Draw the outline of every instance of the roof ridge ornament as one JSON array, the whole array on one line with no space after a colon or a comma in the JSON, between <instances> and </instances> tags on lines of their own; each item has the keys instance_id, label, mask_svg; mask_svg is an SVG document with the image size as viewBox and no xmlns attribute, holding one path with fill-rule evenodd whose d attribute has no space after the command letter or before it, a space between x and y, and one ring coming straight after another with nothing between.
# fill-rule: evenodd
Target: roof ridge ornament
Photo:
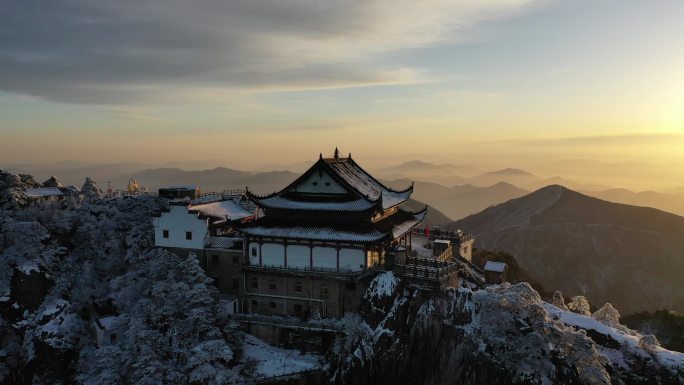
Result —
<instances>
[{"instance_id":1,"label":"roof ridge ornament","mask_svg":"<svg viewBox=\"0 0 684 385\"><path fill-rule=\"evenodd\" d=\"M322 160L323 159L322 154L323 153L319 153L319 160Z\"/></svg>"},{"instance_id":2,"label":"roof ridge ornament","mask_svg":"<svg viewBox=\"0 0 684 385\"><path fill-rule=\"evenodd\" d=\"M337 147L336 147L334 151L333 157L335 158L333 159L338 159L339 157L339 151Z\"/></svg>"}]
</instances>

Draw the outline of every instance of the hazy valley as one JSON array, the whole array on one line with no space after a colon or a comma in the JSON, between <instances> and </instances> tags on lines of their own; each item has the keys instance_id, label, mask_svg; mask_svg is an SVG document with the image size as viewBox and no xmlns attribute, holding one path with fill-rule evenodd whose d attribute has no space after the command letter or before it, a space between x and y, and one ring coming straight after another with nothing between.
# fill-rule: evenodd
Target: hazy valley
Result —
<instances>
[{"instance_id":1,"label":"hazy valley","mask_svg":"<svg viewBox=\"0 0 684 385\"><path fill-rule=\"evenodd\" d=\"M390 167L378 168L377 175L387 184L395 188L404 188L414 182L416 186L414 199L425 202L453 220L457 220L508 200L520 197L545 186L557 184L590 196L618 203L655 208L684 216L684 187L667 188L660 191L635 191L617 186L577 182L563 176L541 177L515 167L484 172L481 167L447 164L436 164L413 160ZM196 164L207 168L191 169L192 164L185 164L180 167L153 168L148 165L133 163L125 164L86 165L70 162L50 166L42 165L15 165L9 168L12 172L32 174L38 180L44 180L55 174L66 185L80 186L86 176L95 179L104 187L109 180L114 189L125 190L131 177L152 191L164 186L188 184L198 185L203 191L220 191L231 188L248 188L259 194L267 194L294 180L303 164L292 165L279 170L269 171L247 171L224 167L208 167L210 163L204 162Z\"/></svg>"}]
</instances>

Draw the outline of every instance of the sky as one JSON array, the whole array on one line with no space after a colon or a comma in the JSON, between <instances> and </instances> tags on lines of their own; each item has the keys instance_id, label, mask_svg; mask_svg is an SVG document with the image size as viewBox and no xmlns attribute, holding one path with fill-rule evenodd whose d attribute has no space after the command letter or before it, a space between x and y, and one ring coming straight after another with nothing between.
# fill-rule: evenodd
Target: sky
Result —
<instances>
[{"instance_id":1,"label":"sky","mask_svg":"<svg viewBox=\"0 0 684 385\"><path fill-rule=\"evenodd\" d=\"M684 186L684 22L684 1L588 0L558 1L547 0L419 1L352 0L344 1L293 0L173 1L124 0L115 2L76 0L54 2L7 0L0 13L0 165L70 161L98 163L135 162L150 163L216 161L217 165L254 170L280 167L317 158L318 152L331 152L336 146L375 167L416 159L433 162L477 165L482 168L520 167L550 176L572 171L609 184L619 168L622 179L613 184L664 187Z\"/></svg>"}]
</instances>

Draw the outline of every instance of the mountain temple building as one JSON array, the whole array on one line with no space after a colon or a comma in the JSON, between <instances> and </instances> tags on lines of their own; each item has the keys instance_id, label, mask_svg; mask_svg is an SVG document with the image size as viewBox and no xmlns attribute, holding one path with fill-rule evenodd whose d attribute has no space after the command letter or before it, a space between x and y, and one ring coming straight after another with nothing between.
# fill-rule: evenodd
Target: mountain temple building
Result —
<instances>
[{"instance_id":1,"label":"mountain temple building","mask_svg":"<svg viewBox=\"0 0 684 385\"><path fill-rule=\"evenodd\" d=\"M247 197L264 212L262 216L254 221L240 223L235 229L244 235L247 255L244 266L246 287L242 306L261 313L282 314L300 314L307 310L325 315L340 316L355 307L367 283L363 280L374 268L389 268L405 260L407 247L411 242L411 230L423 220L427 210L411 212L398 207L410 197L413 187L398 191L385 186L360 167L350 156L342 159L337 152L332 158L320 158L309 170L279 192L260 197L247 191Z\"/></svg>"},{"instance_id":2,"label":"mountain temple building","mask_svg":"<svg viewBox=\"0 0 684 385\"><path fill-rule=\"evenodd\" d=\"M413 184L401 190L389 188L365 171L350 155L342 158L337 150L329 159L322 156L302 175L278 192L267 195L258 195L246 190L171 199L167 210L157 213L154 220L156 245L184 255L195 254L220 292L235 298L238 312L268 315L297 316L306 318L339 317L357 309L362 295L379 271L393 270L409 283L432 291L458 285L458 265L455 259L468 260L472 239L453 236L449 241L428 240L417 229L426 216L427 207L415 213L402 207L413 193ZM438 258L415 251L425 251L426 242L433 242ZM413 245L414 236L419 239L420 245Z\"/></svg>"}]
</instances>

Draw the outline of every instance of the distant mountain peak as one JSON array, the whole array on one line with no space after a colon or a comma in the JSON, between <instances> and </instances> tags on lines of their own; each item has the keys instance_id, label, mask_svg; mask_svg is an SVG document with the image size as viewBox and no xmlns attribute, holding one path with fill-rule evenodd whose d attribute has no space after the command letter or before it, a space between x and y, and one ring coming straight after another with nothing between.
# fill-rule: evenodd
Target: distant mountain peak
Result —
<instances>
[{"instance_id":1,"label":"distant mountain peak","mask_svg":"<svg viewBox=\"0 0 684 385\"><path fill-rule=\"evenodd\" d=\"M419 160L411 160L404 162L399 165L400 167L403 166L410 166L408 167L417 166L434 166L436 165L432 163Z\"/></svg>"},{"instance_id":2,"label":"distant mountain peak","mask_svg":"<svg viewBox=\"0 0 684 385\"><path fill-rule=\"evenodd\" d=\"M585 295L595 301L617 303L621 309L631 312L664 308L682 311L681 293L683 289L680 272L684 270L684 217L652 208L616 203L589 196L554 183L526 195L489 208L446 226L447 229L461 229L475 235L478 248L510 253L532 277L546 287L552 287L573 295ZM635 287L629 291L624 290L626 286Z\"/></svg>"},{"instance_id":3,"label":"distant mountain peak","mask_svg":"<svg viewBox=\"0 0 684 385\"><path fill-rule=\"evenodd\" d=\"M396 166L388 167L388 169L450 169L457 168L457 166L452 164L446 163L439 164L413 159L415 160L410 160L402 163Z\"/></svg>"},{"instance_id":4,"label":"distant mountain peak","mask_svg":"<svg viewBox=\"0 0 684 385\"><path fill-rule=\"evenodd\" d=\"M519 190L520 189L516 186L508 182L504 181L500 181L488 187L490 188L494 188L497 187L502 188L515 189Z\"/></svg>"},{"instance_id":5,"label":"distant mountain peak","mask_svg":"<svg viewBox=\"0 0 684 385\"><path fill-rule=\"evenodd\" d=\"M482 175L495 176L518 176L535 177L535 175L524 170L516 168L506 168L498 170L497 170L486 173Z\"/></svg>"},{"instance_id":6,"label":"distant mountain peak","mask_svg":"<svg viewBox=\"0 0 684 385\"><path fill-rule=\"evenodd\" d=\"M577 193L577 192L567 187L560 184L550 184L546 186L538 189L531 193L533 194L537 192L548 191L571 191Z\"/></svg>"}]
</instances>

